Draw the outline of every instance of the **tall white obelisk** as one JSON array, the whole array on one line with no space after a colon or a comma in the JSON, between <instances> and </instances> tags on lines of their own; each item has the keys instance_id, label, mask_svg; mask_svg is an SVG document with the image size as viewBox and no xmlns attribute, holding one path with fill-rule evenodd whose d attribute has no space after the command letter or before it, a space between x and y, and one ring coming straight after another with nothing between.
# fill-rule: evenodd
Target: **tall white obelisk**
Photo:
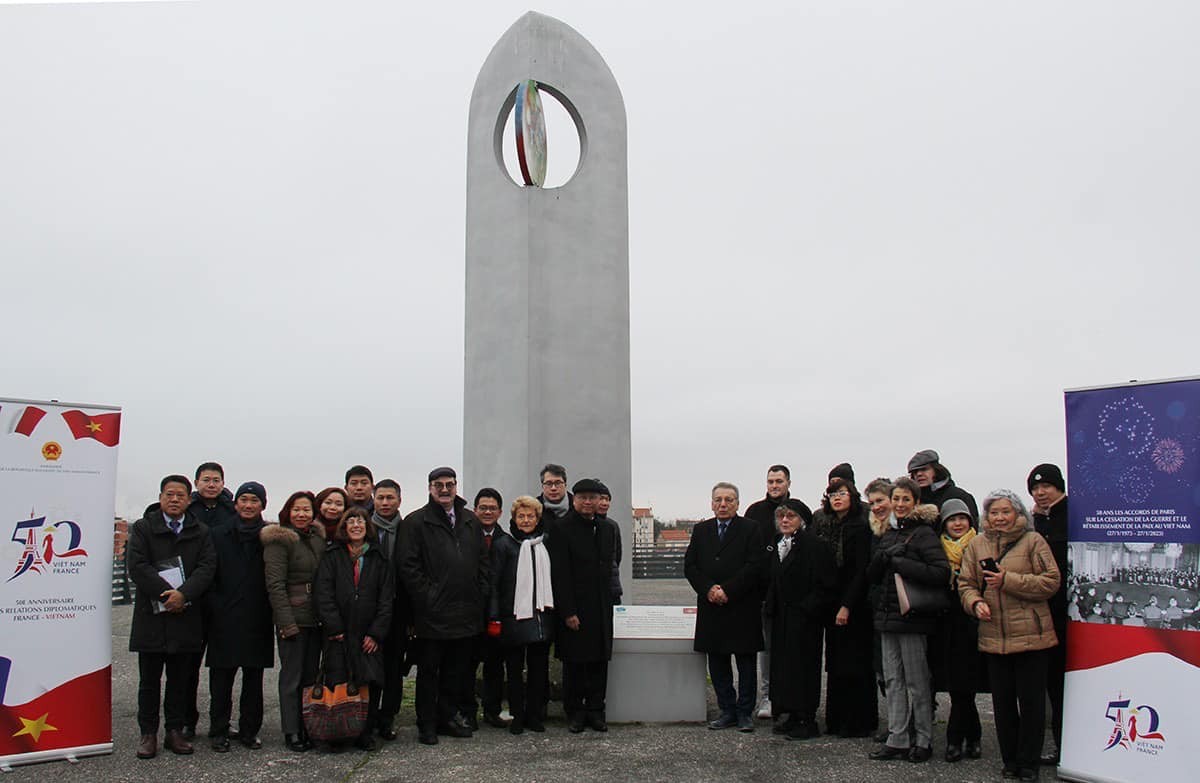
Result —
<instances>
[{"instance_id":1,"label":"tall white obelisk","mask_svg":"<svg viewBox=\"0 0 1200 783\"><path fill-rule=\"evenodd\" d=\"M468 490L493 485L504 495L506 507L517 494L539 494L538 471L548 461L567 467L571 483L584 476L602 479L614 492L610 516L622 525L622 580L629 591L632 548L627 160L625 108L615 78L596 50L575 30L552 18L531 12L520 18L497 42L480 71L470 102L467 173L464 484ZM514 182L505 169L502 149L515 140L501 137L519 85L529 82L557 98L574 118L580 141L580 162L573 176L562 187L548 188ZM545 154L555 156L554 138L548 138Z\"/></svg>"}]
</instances>

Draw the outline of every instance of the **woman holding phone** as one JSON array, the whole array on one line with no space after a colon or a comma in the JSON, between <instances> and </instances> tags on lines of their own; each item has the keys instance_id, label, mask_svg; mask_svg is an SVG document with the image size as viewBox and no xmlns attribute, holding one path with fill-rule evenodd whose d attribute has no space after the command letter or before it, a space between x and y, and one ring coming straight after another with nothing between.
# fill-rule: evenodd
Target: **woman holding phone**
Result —
<instances>
[{"instance_id":1,"label":"woman holding phone","mask_svg":"<svg viewBox=\"0 0 1200 783\"><path fill-rule=\"evenodd\" d=\"M1049 649L1058 644L1047 600L1057 592L1061 576L1047 541L1033 530L1029 514L1020 498L1010 490L992 491L983 502L985 529L965 547L958 588L963 609L978 619L978 645L985 657L992 690L996 729L1006 777L1036 782L1039 778L1039 763L1045 727L1045 695Z\"/></svg>"}]
</instances>

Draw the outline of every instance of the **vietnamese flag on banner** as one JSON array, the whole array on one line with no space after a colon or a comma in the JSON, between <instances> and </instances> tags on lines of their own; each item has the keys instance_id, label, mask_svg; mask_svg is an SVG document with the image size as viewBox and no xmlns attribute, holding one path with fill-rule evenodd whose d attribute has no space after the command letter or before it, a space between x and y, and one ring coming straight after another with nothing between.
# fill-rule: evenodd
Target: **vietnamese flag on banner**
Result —
<instances>
[{"instance_id":1,"label":"vietnamese flag on banner","mask_svg":"<svg viewBox=\"0 0 1200 783\"><path fill-rule=\"evenodd\" d=\"M113 447L119 443L120 421L121 412L116 412L92 415L86 414L78 410L72 410L61 413L70 430L75 439L92 438L107 446Z\"/></svg>"},{"instance_id":2,"label":"vietnamese flag on banner","mask_svg":"<svg viewBox=\"0 0 1200 783\"><path fill-rule=\"evenodd\" d=\"M88 746L111 742L111 665L73 679L24 704L18 705L0 705L0 757L39 751Z\"/></svg>"},{"instance_id":3,"label":"vietnamese flag on banner","mask_svg":"<svg viewBox=\"0 0 1200 783\"><path fill-rule=\"evenodd\" d=\"M18 434L26 436L30 436L37 425L46 414L46 411L35 406L26 406L19 418L15 421L13 431Z\"/></svg>"}]
</instances>

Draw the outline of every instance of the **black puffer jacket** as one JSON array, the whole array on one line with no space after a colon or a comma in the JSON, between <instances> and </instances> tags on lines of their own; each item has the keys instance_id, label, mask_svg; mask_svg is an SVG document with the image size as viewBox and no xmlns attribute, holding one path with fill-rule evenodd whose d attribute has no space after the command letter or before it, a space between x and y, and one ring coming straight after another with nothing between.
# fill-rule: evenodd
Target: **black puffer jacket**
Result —
<instances>
[{"instance_id":1,"label":"black puffer jacket","mask_svg":"<svg viewBox=\"0 0 1200 783\"><path fill-rule=\"evenodd\" d=\"M187 512L181 533L177 536L166 525L159 504L155 502L146 509L143 516L131 527L127 548L127 566L129 574L137 589L129 645L130 652L171 653L202 651L205 637L201 603L214 578L217 561L210 534L206 527ZM185 580L179 589L189 604L181 613L153 613L153 604L170 586L159 574L159 570L176 557L182 562Z\"/></svg>"},{"instance_id":2,"label":"black puffer jacket","mask_svg":"<svg viewBox=\"0 0 1200 783\"><path fill-rule=\"evenodd\" d=\"M345 653L350 652L355 684L381 684L385 681L382 647L369 655L362 650L363 638L369 636L381 645L390 630L395 590L391 566L378 547L368 547L363 556L358 585L354 582L352 561L345 543L332 542L319 563L315 584L315 601L321 625L321 633L330 652L326 662L326 683L333 684L347 681ZM344 642L330 642L329 638L344 633Z\"/></svg>"},{"instance_id":3,"label":"black puffer jacket","mask_svg":"<svg viewBox=\"0 0 1200 783\"><path fill-rule=\"evenodd\" d=\"M489 617L500 621L502 625L501 642L506 646L516 646L548 641L553 638L557 619L554 610L543 611L535 609L532 618L517 620L514 613L516 578L522 543L525 539L543 536L542 546L548 543L544 535L544 523L540 522L531 534L522 533L513 522L510 526L511 535L497 535L491 551L492 579L489 613Z\"/></svg>"},{"instance_id":4,"label":"black puffer jacket","mask_svg":"<svg viewBox=\"0 0 1200 783\"><path fill-rule=\"evenodd\" d=\"M899 521L899 529L888 529L879 541L876 552L867 570L868 581L880 585L880 598L875 613L875 631L892 633L914 633L931 634L938 628L939 616L910 612L908 616L901 615L894 576L897 572L906 579L930 586L942 587L949 584L950 568L937 534L931 526L938 518L938 508L931 504L924 504L917 507L909 517Z\"/></svg>"},{"instance_id":5,"label":"black puffer jacket","mask_svg":"<svg viewBox=\"0 0 1200 783\"><path fill-rule=\"evenodd\" d=\"M426 505L408 515L400 527L398 570L411 599L416 637L432 639L460 639L482 634L489 586L489 559L480 523L461 497L455 498L456 525L451 528L446 512L431 496Z\"/></svg>"}]
</instances>

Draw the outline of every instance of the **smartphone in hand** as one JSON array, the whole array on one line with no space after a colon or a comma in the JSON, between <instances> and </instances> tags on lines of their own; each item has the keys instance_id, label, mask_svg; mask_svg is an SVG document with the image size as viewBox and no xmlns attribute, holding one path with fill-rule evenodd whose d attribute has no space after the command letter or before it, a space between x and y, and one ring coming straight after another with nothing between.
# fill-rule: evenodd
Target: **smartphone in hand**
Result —
<instances>
[{"instance_id":1,"label":"smartphone in hand","mask_svg":"<svg viewBox=\"0 0 1200 783\"><path fill-rule=\"evenodd\" d=\"M987 557L979 561L981 569L986 572L998 573L1000 569L996 560L992 557Z\"/></svg>"}]
</instances>

